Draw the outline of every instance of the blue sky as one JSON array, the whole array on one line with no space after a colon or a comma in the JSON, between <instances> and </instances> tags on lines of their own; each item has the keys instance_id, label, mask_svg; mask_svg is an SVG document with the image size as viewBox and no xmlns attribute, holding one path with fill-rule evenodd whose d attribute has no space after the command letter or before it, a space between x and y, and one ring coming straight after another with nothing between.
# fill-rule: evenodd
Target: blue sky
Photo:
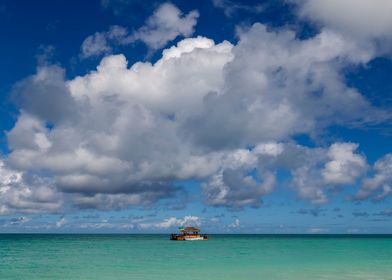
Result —
<instances>
[{"instance_id":1,"label":"blue sky","mask_svg":"<svg viewBox=\"0 0 392 280\"><path fill-rule=\"evenodd\" d=\"M1 43L0 116L0 232L170 232L183 225L198 225L206 232L221 233L391 233L392 155L392 84L391 80L392 60L391 3L386 0L380 0L375 4L369 0L313 0L249 1L214 0L192 1L144 1L112 0L90 1L10 1L0 1L0 36L6 39Z\"/></svg>"}]
</instances>

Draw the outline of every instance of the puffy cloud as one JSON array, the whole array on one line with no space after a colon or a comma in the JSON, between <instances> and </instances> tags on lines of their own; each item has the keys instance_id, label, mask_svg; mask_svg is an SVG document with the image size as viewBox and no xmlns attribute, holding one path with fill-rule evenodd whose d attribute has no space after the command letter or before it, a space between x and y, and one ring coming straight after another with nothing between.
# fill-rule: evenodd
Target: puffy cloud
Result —
<instances>
[{"instance_id":1,"label":"puffy cloud","mask_svg":"<svg viewBox=\"0 0 392 280\"><path fill-rule=\"evenodd\" d=\"M328 202L327 192L332 191L337 187L352 184L358 179L365 175L367 165L366 160L362 155L355 153L358 145L350 143L334 143L327 149L320 148L312 149L301 147L295 147L300 150L301 164L297 167L292 168L293 180L292 186L297 190L300 197L311 201L316 204L320 204Z\"/></svg>"},{"instance_id":2,"label":"puffy cloud","mask_svg":"<svg viewBox=\"0 0 392 280\"><path fill-rule=\"evenodd\" d=\"M36 175L32 175L17 171L9 168L5 165L4 161L0 161L0 214L23 213L38 213L43 211L48 212L55 212L60 210L62 206L62 202L61 195L57 193L51 181L46 180Z\"/></svg>"},{"instance_id":3,"label":"puffy cloud","mask_svg":"<svg viewBox=\"0 0 392 280\"><path fill-rule=\"evenodd\" d=\"M147 63L138 63L129 68L123 55L107 57L103 59L97 70L83 77L78 77L65 83L61 78L56 80L64 95L70 96L73 103L71 115L53 120L54 126L48 128L47 123L53 119L51 114L47 114L46 110L51 110L50 106L41 107L40 110L30 110L30 104L21 103L21 114L13 129L7 133L8 141L12 152L9 156L9 163L18 169L39 172L43 170L54 179L58 188L64 192L82 194L86 197L75 196L73 202L79 207L115 208L119 206L140 204L145 205L166 197L170 197L179 189L171 185L171 180L206 176L216 170L223 155L215 154L206 157L181 141L176 132L179 120L187 114L201 106L204 93L219 88L222 83L222 68L231 58L231 44L226 42L216 45L209 39L198 37L180 42L177 47L173 47L165 51L161 60L154 65ZM44 79L52 76L41 75L42 71L49 73L49 69L41 68L36 75L26 79L24 88L28 88L30 83L39 84L28 92L32 96L40 96L42 91L52 93L46 86L51 84ZM62 98L54 94L50 99L53 104L62 103ZM188 87L189 91L183 96L177 94ZM151 86L150 80L155 80L155 85ZM181 83L185 77L190 77ZM129 195L119 196L120 193Z\"/></svg>"},{"instance_id":4,"label":"puffy cloud","mask_svg":"<svg viewBox=\"0 0 392 280\"><path fill-rule=\"evenodd\" d=\"M29 188L31 192L23 198L35 200L34 194L45 187L50 197L58 195L66 197L66 201L81 208L116 209L134 205L149 205L162 199L173 197L182 192L177 182L181 180L198 179L204 182L202 189L207 204L232 208L259 207L262 197L274 190L276 168L287 168L293 176L292 185L301 198L320 203L328 201L328 191L337 186L354 182L367 166L362 156L355 153L356 145L339 143L330 147L312 149L287 143L291 137L299 133L314 134L332 124L357 124L385 120L385 112L375 109L359 92L345 84L340 72L343 66L367 62L372 56L372 50L358 46L335 32L324 31L313 38L301 41L289 30L269 31L262 24L256 24L247 31L242 32L237 46L225 41L218 44L205 37L188 38L163 51L162 56L156 63L138 62L130 66L123 55L110 55L103 58L95 71L66 81L62 68L55 66L40 67L36 74L24 80L15 89L15 96L21 96L20 113L14 127L6 134L11 152L7 157L8 168L35 178ZM64 201L60 200L46 209L53 209ZM18 183L21 189L28 187L23 183Z\"/></svg>"},{"instance_id":5,"label":"puffy cloud","mask_svg":"<svg viewBox=\"0 0 392 280\"><path fill-rule=\"evenodd\" d=\"M276 184L276 173L282 169L290 173L289 184L297 193L299 197L317 204L327 203L329 193L336 191L338 187L353 184L366 174L367 165L365 157L356 152L357 145L350 143L335 143L327 148L310 148L290 143L278 143L268 142L258 144L251 150L236 151L243 155L241 164L228 164L234 160L221 161L221 167L203 186L203 191L206 203L215 206L222 206L234 209L240 209L246 206L257 207L261 205L261 198L273 191Z\"/></svg>"},{"instance_id":6,"label":"puffy cloud","mask_svg":"<svg viewBox=\"0 0 392 280\"><path fill-rule=\"evenodd\" d=\"M227 148L251 145L260 141L283 140L300 133L313 133L322 127L335 123L353 124L357 122L369 122L384 118L386 113L376 112L368 102L354 89L346 86L340 75L341 67L346 64L367 62L372 57L371 50L358 48L355 44L332 32L324 32L311 39L300 41L292 31L269 32L264 25L255 24L251 29L240 36L240 41L233 49L234 59L224 68L225 84L220 92L211 91L204 97L202 110L187 119L183 126L184 135L188 136L189 140L212 149Z\"/></svg>"},{"instance_id":7,"label":"puffy cloud","mask_svg":"<svg viewBox=\"0 0 392 280\"><path fill-rule=\"evenodd\" d=\"M387 154L383 157L374 163L373 169L374 175L370 177L364 179L361 187L357 193L354 197L354 199L365 199L374 196L374 200L381 200L392 194L392 154Z\"/></svg>"},{"instance_id":8,"label":"puffy cloud","mask_svg":"<svg viewBox=\"0 0 392 280\"><path fill-rule=\"evenodd\" d=\"M321 0L299 0L301 7L301 14L334 29L345 32L346 34L374 39L378 39L387 38L392 39L392 32L390 28L392 21L391 15L392 11L392 2L388 0L331 0L327 1Z\"/></svg>"},{"instance_id":9,"label":"puffy cloud","mask_svg":"<svg viewBox=\"0 0 392 280\"><path fill-rule=\"evenodd\" d=\"M346 143L334 143L330 148L328 152L328 156L330 160L325 166L322 171L322 175L326 183L339 184L349 184L354 182L356 178L357 178L366 171L367 166L366 159L361 155L353 153L358 148L358 144Z\"/></svg>"},{"instance_id":10,"label":"puffy cloud","mask_svg":"<svg viewBox=\"0 0 392 280\"><path fill-rule=\"evenodd\" d=\"M77 106L70 94L65 82L65 70L55 65L45 66L39 67L36 74L25 79L19 82L14 86L12 95L18 106L22 108L25 113L32 114L45 121L56 125L58 122L65 121L70 118L77 117Z\"/></svg>"},{"instance_id":11,"label":"puffy cloud","mask_svg":"<svg viewBox=\"0 0 392 280\"><path fill-rule=\"evenodd\" d=\"M82 57L87 58L85 57L98 56L107 53L111 52L112 48L109 45L106 38L106 34L104 33L97 32L93 35L91 35L86 38L83 42L81 48L81 53Z\"/></svg>"},{"instance_id":12,"label":"puffy cloud","mask_svg":"<svg viewBox=\"0 0 392 280\"><path fill-rule=\"evenodd\" d=\"M181 36L187 37L193 34L195 25L196 25L199 14L196 10L190 11L187 15L183 15L181 11L177 7L170 3L165 3L160 6L146 22L146 24L133 34L135 39L143 41L147 46L153 49L158 49L165 46L170 41L174 40L176 37Z\"/></svg>"},{"instance_id":13,"label":"puffy cloud","mask_svg":"<svg viewBox=\"0 0 392 280\"><path fill-rule=\"evenodd\" d=\"M127 29L124 27L115 25L110 27L108 31L104 32L97 32L94 34L87 37L83 42L81 48L81 57L84 58L95 56L98 56L111 53L113 50L112 45L117 45L115 44L124 45L129 44L133 42L133 39L131 39Z\"/></svg>"},{"instance_id":14,"label":"puffy cloud","mask_svg":"<svg viewBox=\"0 0 392 280\"><path fill-rule=\"evenodd\" d=\"M146 21L145 25L136 30L131 35L126 28L119 26L112 26L107 32L97 32L94 34L87 37L82 44L81 49L81 56L84 58L106 54L112 52L112 45L127 45L139 41L143 42L152 50L156 50L162 48L169 42L180 36L184 37L188 37L193 34L199 14L196 10L191 11L185 15L174 5L170 3L164 3L158 7L150 17Z\"/></svg>"},{"instance_id":15,"label":"puffy cloud","mask_svg":"<svg viewBox=\"0 0 392 280\"><path fill-rule=\"evenodd\" d=\"M283 152L283 145L278 143L268 142L256 145L252 150L244 149L239 149L235 150L230 153L225 153L219 152L222 156L218 162L215 173L209 177L208 181L202 184L203 193L206 204L218 207L222 206L233 209L241 209L247 206L258 207L261 205L261 198L266 195L272 192L276 180L274 172L263 167L260 161L267 161L271 157L275 157L279 155Z\"/></svg>"},{"instance_id":16,"label":"puffy cloud","mask_svg":"<svg viewBox=\"0 0 392 280\"><path fill-rule=\"evenodd\" d=\"M388 0L331 0L327 1L321 0L293 0L299 4L299 14L304 18L309 19L314 22L319 24L321 28L333 30L352 40L355 40L357 45L367 46L373 48L380 56L392 54L392 32L390 28L392 21L390 14L392 13L392 3Z\"/></svg>"},{"instance_id":17,"label":"puffy cloud","mask_svg":"<svg viewBox=\"0 0 392 280\"><path fill-rule=\"evenodd\" d=\"M236 209L240 209L246 206L252 206L257 207L261 205L261 197L269 193L273 190L275 183L275 174L267 173L262 174L261 182L252 176L238 170L226 169L220 173L213 175L211 179L207 183L203 184L203 189L205 197L205 202L210 205L217 206L223 206Z\"/></svg>"},{"instance_id":18,"label":"puffy cloud","mask_svg":"<svg viewBox=\"0 0 392 280\"><path fill-rule=\"evenodd\" d=\"M206 203L213 206L222 206L234 209L240 209L246 206L259 207L264 196L272 192L276 184L276 172L281 169L290 172L289 185L297 192L299 197L317 204L322 204L328 202L328 193L335 192L338 187L353 184L366 174L367 164L364 156L356 152L358 145L350 143L334 143L328 148L310 148L290 143L275 143L269 142L257 144L251 151L245 150L235 152L243 154L241 164L228 164L235 161L221 161L221 169L210 177L208 181L202 185Z\"/></svg>"}]
</instances>

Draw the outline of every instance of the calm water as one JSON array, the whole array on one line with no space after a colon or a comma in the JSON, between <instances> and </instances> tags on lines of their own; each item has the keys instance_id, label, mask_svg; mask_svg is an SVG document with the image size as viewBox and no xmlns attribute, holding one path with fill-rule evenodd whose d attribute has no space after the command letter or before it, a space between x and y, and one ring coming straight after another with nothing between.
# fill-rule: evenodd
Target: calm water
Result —
<instances>
[{"instance_id":1,"label":"calm water","mask_svg":"<svg viewBox=\"0 0 392 280\"><path fill-rule=\"evenodd\" d=\"M181 242L169 241L167 235L4 235L0 236L0 279L156 279L215 279L229 280L234 279L259 279L274 280L293 279L297 280L316 279L364 279L368 280L379 279L392 279L392 236L285 236L263 235L212 235L210 241Z\"/></svg>"}]
</instances>

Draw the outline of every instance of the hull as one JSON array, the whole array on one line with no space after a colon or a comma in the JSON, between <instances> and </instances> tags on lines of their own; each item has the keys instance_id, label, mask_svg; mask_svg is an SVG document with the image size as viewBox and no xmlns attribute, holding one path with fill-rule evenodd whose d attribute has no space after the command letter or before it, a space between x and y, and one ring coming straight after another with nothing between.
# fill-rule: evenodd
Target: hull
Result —
<instances>
[{"instance_id":1,"label":"hull","mask_svg":"<svg viewBox=\"0 0 392 280\"><path fill-rule=\"evenodd\" d=\"M184 240L188 241L192 241L203 240L205 239L202 237L185 237Z\"/></svg>"},{"instance_id":2,"label":"hull","mask_svg":"<svg viewBox=\"0 0 392 280\"><path fill-rule=\"evenodd\" d=\"M208 240L208 236L206 235L188 235L176 234L172 234L170 239L172 240L181 241L193 241Z\"/></svg>"}]
</instances>

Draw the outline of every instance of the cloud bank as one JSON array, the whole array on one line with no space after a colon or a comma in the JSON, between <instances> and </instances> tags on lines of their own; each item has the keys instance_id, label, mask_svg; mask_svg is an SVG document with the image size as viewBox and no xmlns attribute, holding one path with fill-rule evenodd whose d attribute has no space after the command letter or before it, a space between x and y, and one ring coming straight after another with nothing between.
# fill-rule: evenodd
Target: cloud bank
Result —
<instances>
[{"instance_id":1,"label":"cloud bank","mask_svg":"<svg viewBox=\"0 0 392 280\"><path fill-rule=\"evenodd\" d=\"M364 199L382 191L379 198L385 198L390 192L389 156L379 160L374 166L369 166L365 157L354 143L335 142L328 146L310 148L296 144L292 138L298 135L316 136L332 125L359 126L387 121L390 114L373 106L360 92L346 84L341 74L345 66L365 64L375 57L374 45L362 44L331 28L322 30L317 36L304 40L298 39L293 31L286 29L270 30L264 25L256 23L247 30L240 31L237 45L226 41L219 43L205 37L187 38L162 51L162 56L156 63L138 62L130 66L124 55L106 55L95 69L83 76L67 79L63 68L53 65L40 66L35 74L19 82L14 88L13 94L21 111L14 126L6 135L11 153L1 160L0 213L25 212L58 212L66 205L79 208L115 209L125 208L131 205L148 206L165 199L175 198L183 192L179 182L192 179L201 180L204 204L239 210L247 206L260 207L263 197L277 189L279 171L284 170L291 175L287 184L302 199L318 204L326 203L341 188L355 184L365 178L355 198ZM146 25L131 35L122 27L113 27L106 33L97 33L83 43L82 50L85 57L111 52L108 40L124 43L133 38L144 41L150 48L157 49L179 36L188 36L192 34L199 13L194 12L184 15L172 4L164 4L147 20ZM179 220L167 220L161 226L181 224Z\"/></svg>"}]
</instances>

